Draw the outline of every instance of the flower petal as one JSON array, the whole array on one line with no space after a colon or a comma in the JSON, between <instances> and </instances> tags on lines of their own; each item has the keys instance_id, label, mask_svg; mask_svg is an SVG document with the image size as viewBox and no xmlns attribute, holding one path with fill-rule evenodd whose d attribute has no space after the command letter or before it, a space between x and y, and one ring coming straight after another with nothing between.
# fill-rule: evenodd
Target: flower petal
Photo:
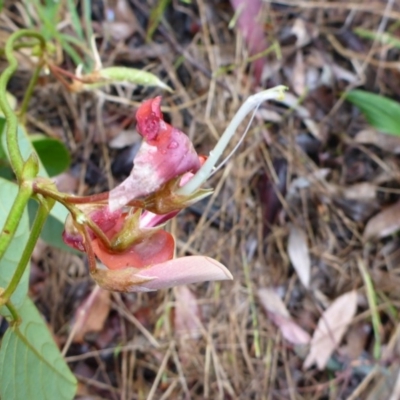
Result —
<instances>
[{"instance_id":1,"label":"flower petal","mask_svg":"<svg viewBox=\"0 0 400 400\"><path fill-rule=\"evenodd\" d=\"M125 205L131 200L151 194L169 181L187 172L196 172L200 167L200 160L191 142L186 134L166 123L160 110L161 96L145 101L138 110L136 115L138 132L143 136L144 140L134 160L134 166L129 177L110 192L109 203L111 210L115 210Z\"/></svg>"},{"instance_id":2,"label":"flower petal","mask_svg":"<svg viewBox=\"0 0 400 400\"><path fill-rule=\"evenodd\" d=\"M104 247L98 239L94 239L92 242L92 247L95 254L108 269L115 270L123 269L129 267L142 268L152 264L158 264L172 259L174 254L175 244L173 236L167 232L159 230L152 235L141 240L133 245L126 251L118 253L113 253Z\"/></svg>"},{"instance_id":3,"label":"flower petal","mask_svg":"<svg viewBox=\"0 0 400 400\"><path fill-rule=\"evenodd\" d=\"M152 265L135 274L136 279L153 279L140 285L132 286L131 291L148 291L171 287L179 285L208 281L228 280L232 280L233 276L227 268L217 261L211 258L203 256L188 256L167 261L163 263Z\"/></svg>"}]
</instances>

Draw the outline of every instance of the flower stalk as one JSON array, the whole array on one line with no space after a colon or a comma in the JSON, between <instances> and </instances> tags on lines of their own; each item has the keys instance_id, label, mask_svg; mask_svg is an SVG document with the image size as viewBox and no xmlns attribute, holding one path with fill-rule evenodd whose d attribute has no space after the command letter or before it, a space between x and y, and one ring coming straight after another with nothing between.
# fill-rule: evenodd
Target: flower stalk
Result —
<instances>
[{"instance_id":1,"label":"flower stalk","mask_svg":"<svg viewBox=\"0 0 400 400\"><path fill-rule=\"evenodd\" d=\"M186 184L177 190L178 195L188 196L192 194L196 191L203 185L210 175L213 169L216 164L235 133L238 127L250 112L257 109L262 102L269 100L277 100L282 99L287 88L286 86L281 85L258 93L249 97L240 108L222 135L214 149L210 152L209 156L204 164Z\"/></svg>"}]
</instances>

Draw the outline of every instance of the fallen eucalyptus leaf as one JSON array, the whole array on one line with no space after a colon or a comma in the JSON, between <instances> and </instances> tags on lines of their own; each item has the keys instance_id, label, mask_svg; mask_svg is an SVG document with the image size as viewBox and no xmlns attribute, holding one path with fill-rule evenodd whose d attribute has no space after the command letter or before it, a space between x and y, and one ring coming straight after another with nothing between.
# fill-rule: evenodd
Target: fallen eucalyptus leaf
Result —
<instances>
[{"instance_id":1,"label":"fallen eucalyptus leaf","mask_svg":"<svg viewBox=\"0 0 400 400\"><path fill-rule=\"evenodd\" d=\"M363 235L364 239L368 240L374 238L382 238L390 235L394 233L400 229L400 202L398 202L386 208L371 218L366 225Z\"/></svg>"},{"instance_id":2,"label":"fallen eucalyptus leaf","mask_svg":"<svg viewBox=\"0 0 400 400\"><path fill-rule=\"evenodd\" d=\"M270 288L263 288L258 290L258 296L262 306L267 312L270 319L280 330L284 338L293 344L300 345L308 344L311 339L310 335L297 324L291 317L284 303L275 291Z\"/></svg>"},{"instance_id":3,"label":"fallen eucalyptus leaf","mask_svg":"<svg viewBox=\"0 0 400 400\"><path fill-rule=\"evenodd\" d=\"M288 242L288 252L290 260L302 284L308 289L310 284L311 268L311 263L307 241L307 236L303 230L294 226L291 226L290 231Z\"/></svg>"},{"instance_id":4,"label":"fallen eucalyptus leaf","mask_svg":"<svg viewBox=\"0 0 400 400\"><path fill-rule=\"evenodd\" d=\"M323 370L332 354L339 344L341 340L356 312L357 306L357 292L354 290L344 294L339 297L325 310L320 318L316 329L311 340L310 347L310 351L304 363L305 370L315 363L316 363L319 370Z\"/></svg>"}]
</instances>

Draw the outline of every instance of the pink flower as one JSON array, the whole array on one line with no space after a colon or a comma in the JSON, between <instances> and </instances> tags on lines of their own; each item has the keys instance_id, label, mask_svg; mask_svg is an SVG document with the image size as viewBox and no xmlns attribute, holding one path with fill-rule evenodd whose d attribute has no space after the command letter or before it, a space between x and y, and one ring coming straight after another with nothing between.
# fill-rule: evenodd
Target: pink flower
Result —
<instances>
[{"instance_id":1,"label":"pink flower","mask_svg":"<svg viewBox=\"0 0 400 400\"><path fill-rule=\"evenodd\" d=\"M142 135L144 140L134 160L134 166L129 177L114 189L110 191L109 204L111 210L115 210L129 203L131 200L146 196L156 191L172 179L177 178L188 172L196 172L200 167L200 160L190 140L184 133L165 122L160 107L161 97L157 97L146 101L139 107L136 115L138 132Z\"/></svg>"},{"instance_id":2,"label":"pink flower","mask_svg":"<svg viewBox=\"0 0 400 400\"><path fill-rule=\"evenodd\" d=\"M85 240L72 220L67 223L63 236L65 243L76 249L87 252L90 258L91 253L102 262L105 268L99 268L91 264L91 274L98 284L105 289L124 292L141 291L147 291L170 287L178 285L206 281L232 279L232 275L222 264L210 258L201 256L185 257L173 260L175 249L175 240L171 234L161 229L159 225L176 216L176 211L165 215L159 215L146 211L140 214L130 214L110 211L106 205L93 210L93 206L89 206L90 212L87 217L95 221L103 233L112 243L121 238L127 242L126 248L118 250L106 246L93 230L86 228L88 232ZM135 238L131 244L131 237Z\"/></svg>"},{"instance_id":3,"label":"pink flower","mask_svg":"<svg viewBox=\"0 0 400 400\"><path fill-rule=\"evenodd\" d=\"M67 244L88 254L91 275L102 288L118 291L145 291L204 281L233 279L231 273L221 264L215 260L201 256L195 256L173 259L175 250L175 241L172 235L162 230L162 224L175 216L181 209L210 194L211 190L203 190L200 186L205 182L233 135L237 127L248 113L258 107L261 102L270 99L280 99L286 87L279 86L252 96L243 104L223 134L207 160L198 156L187 136L164 121L160 108L161 97L146 101L137 111L137 128L144 140L135 159L134 167L129 177L120 185L110 192L108 206L102 202L107 199L107 192L86 198L69 199L71 203L70 209L73 214L67 221L63 238ZM99 267L96 262L96 257L104 264ZM68 207L68 195L63 202Z\"/></svg>"},{"instance_id":4,"label":"pink flower","mask_svg":"<svg viewBox=\"0 0 400 400\"><path fill-rule=\"evenodd\" d=\"M184 133L168 124L164 121L160 108L161 96L144 102L139 108L136 115L138 132L142 135L144 140L134 161L134 166L129 177L109 193L109 204L81 204L77 207L81 210L83 215L68 218L63 238L67 244L88 254L91 275L102 288L117 291L145 291L204 281L233 279L231 273L221 264L215 260L201 256L185 257L174 260L175 240L171 234L161 229L163 224L174 217L184 207L210 194L210 190L197 189L187 195L178 195L177 190L188 182L204 163L206 158L197 155L190 140ZM103 267L97 267L96 258L101 261ZM131 207L134 203L141 208Z\"/></svg>"}]
</instances>

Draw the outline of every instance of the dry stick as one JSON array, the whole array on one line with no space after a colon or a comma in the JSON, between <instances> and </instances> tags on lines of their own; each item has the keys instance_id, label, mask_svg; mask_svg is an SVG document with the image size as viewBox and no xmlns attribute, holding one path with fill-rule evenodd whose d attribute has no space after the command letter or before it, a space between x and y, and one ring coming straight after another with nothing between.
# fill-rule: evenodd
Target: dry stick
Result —
<instances>
[{"instance_id":1,"label":"dry stick","mask_svg":"<svg viewBox=\"0 0 400 400\"><path fill-rule=\"evenodd\" d=\"M121 300L120 298L115 295L114 298L115 299L118 306L113 308L117 311L135 326L152 345L156 348L160 348L161 346L160 344L155 338L140 322L135 316L126 310L126 306L125 305Z\"/></svg>"},{"instance_id":2,"label":"dry stick","mask_svg":"<svg viewBox=\"0 0 400 400\"><path fill-rule=\"evenodd\" d=\"M371 56L373 51L377 44L379 39L378 40L379 37L384 31L386 27L389 17L390 11L392 10L393 6L394 0L388 0L385 9L384 14L380 23L377 30L375 39L374 40L370 50ZM384 52L384 50L385 49L381 48L378 69L376 75L375 84L378 84L378 80L381 75Z\"/></svg>"},{"instance_id":3,"label":"dry stick","mask_svg":"<svg viewBox=\"0 0 400 400\"><path fill-rule=\"evenodd\" d=\"M86 323L88 315L88 311L92 306L97 297L102 289L97 285L96 285L89 296L84 302L82 306L80 306L77 312L77 317L74 324L72 329L64 346L62 350L62 355L64 358L76 334L83 326Z\"/></svg>"},{"instance_id":4,"label":"dry stick","mask_svg":"<svg viewBox=\"0 0 400 400\"><path fill-rule=\"evenodd\" d=\"M153 399L157 389L157 387L160 381L166 367L168 361L171 355L172 349L172 341L163 359L154 381L150 391L147 397L147 400L151 400Z\"/></svg>"},{"instance_id":5,"label":"dry stick","mask_svg":"<svg viewBox=\"0 0 400 400\"><path fill-rule=\"evenodd\" d=\"M182 366L180 362L176 347L176 343L175 342L172 348L172 356L178 373L179 379L180 384L181 382L181 386L187 397L185 398L190 399L190 393L189 389L184 373Z\"/></svg>"}]
</instances>

